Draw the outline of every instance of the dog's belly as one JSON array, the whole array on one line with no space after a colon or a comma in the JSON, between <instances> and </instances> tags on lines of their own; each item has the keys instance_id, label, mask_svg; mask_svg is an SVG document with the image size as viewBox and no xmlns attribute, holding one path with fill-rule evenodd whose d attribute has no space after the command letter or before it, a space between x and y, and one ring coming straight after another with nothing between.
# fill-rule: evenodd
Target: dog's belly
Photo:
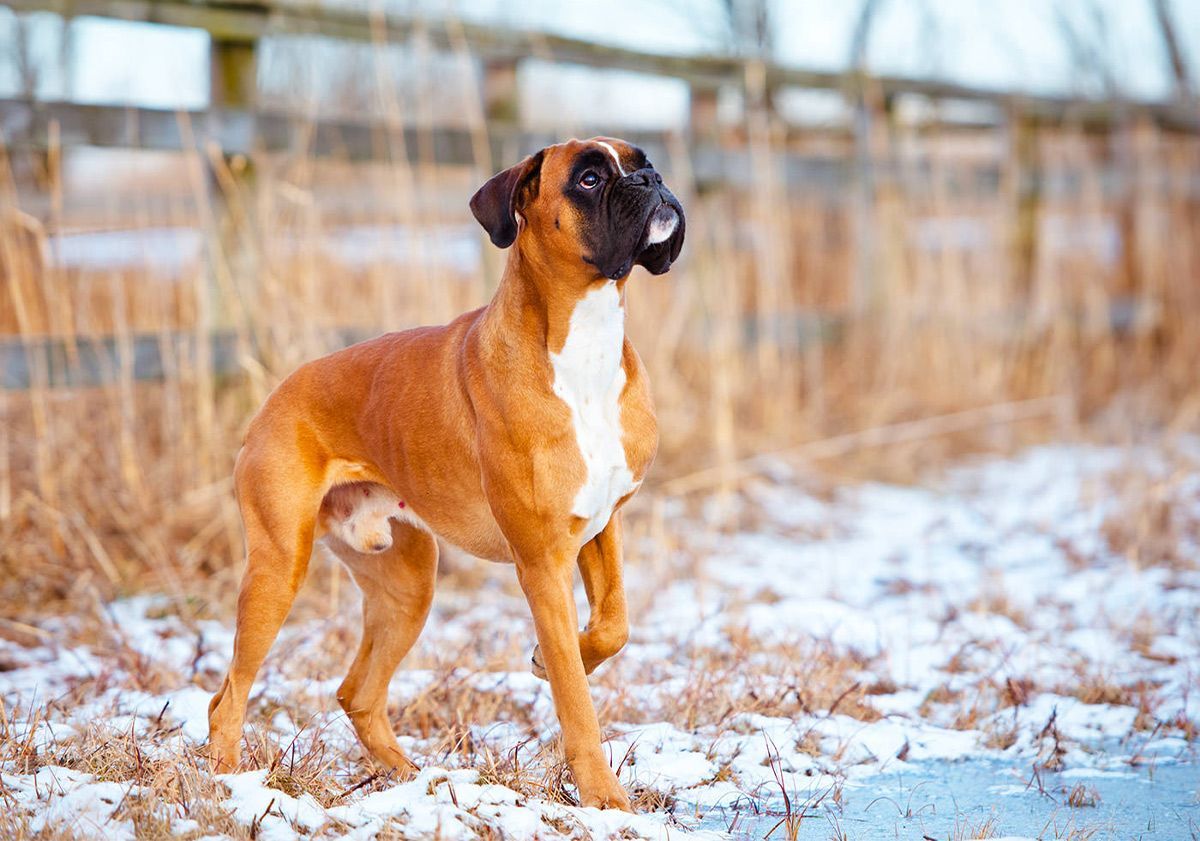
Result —
<instances>
[{"instance_id":1,"label":"dog's belly","mask_svg":"<svg viewBox=\"0 0 1200 841\"><path fill-rule=\"evenodd\" d=\"M466 511L460 509L457 516L450 520L431 522L429 526L431 531L444 541L471 555L486 561L509 563L513 561L508 544L498 524L485 504Z\"/></svg>"},{"instance_id":2,"label":"dog's belly","mask_svg":"<svg viewBox=\"0 0 1200 841\"><path fill-rule=\"evenodd\" d=\"M638 486L626 458L621 421L621 396L627 380L622 361L624 342L624 312L616 284L610 282L584 296L576 305L571 315L568 335L560 352L550 356L554 376L553 391L569 407L577 446L585 468L584 480L571 502L571 513L584 521L580 542L589 541L606 526L617 503Z\"/></svg>"}]
</instances>

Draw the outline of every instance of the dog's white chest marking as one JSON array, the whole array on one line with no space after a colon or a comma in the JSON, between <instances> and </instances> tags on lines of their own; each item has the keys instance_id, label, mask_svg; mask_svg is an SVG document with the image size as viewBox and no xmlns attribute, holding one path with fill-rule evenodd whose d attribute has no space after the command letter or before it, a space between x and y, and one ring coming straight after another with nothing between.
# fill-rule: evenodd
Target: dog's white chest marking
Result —
<instances>
[{"instance_id":1,"label":"dog's white chest marking","mask_svg":"<svg viewBox=\"0 0 1200 841\"><path fill-rule=\"evenodd\" d=\"M573 501L572 514L586 520L582 534L583 543L590 540L605 527L617 502L635 489L636 485L626 459L620 415L620 397L627 380L622 363L624 337L624 313L616 283L610 282L590 292L577 302L570 318L567 338L560 352L549 354L554 376L553 390L571 410L576 439L586 470L584 481Z\"/></svg>"}]
</instances>

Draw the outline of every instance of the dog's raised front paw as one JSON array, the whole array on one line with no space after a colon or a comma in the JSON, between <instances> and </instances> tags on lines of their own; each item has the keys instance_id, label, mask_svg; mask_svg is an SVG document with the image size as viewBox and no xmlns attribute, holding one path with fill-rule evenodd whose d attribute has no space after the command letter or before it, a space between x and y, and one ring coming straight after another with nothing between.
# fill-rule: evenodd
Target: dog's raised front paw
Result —
<instances>
[{"instance_id":1,"label":"dog's raised front paw","mask_svg":"<svg viewBox=\"0 0 1200 841\"><path fill-rule=\"evenodd\" d=\"M534 675L540 679L548 681L548 674L541 660L540 646L535 646L531 659L531 670Z\"/></svg>"}]
</instances>

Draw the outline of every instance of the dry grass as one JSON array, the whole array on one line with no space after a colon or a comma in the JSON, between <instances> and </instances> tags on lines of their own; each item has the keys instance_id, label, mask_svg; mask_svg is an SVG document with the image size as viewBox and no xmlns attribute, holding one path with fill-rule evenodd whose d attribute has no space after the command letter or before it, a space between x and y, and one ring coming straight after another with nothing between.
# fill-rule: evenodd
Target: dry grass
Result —
<instances>
[{"instance_id":1,"label":"dry grass","mask_svg":"<svg viewBox=\"0 0 1200 841\"><path fill-rule=\"evenodd\" d=\"M121 783L128 789L114 813L114 820L131 820L138 839L162 839L178 837L171 832L172 819L183 818L196 822L196 828L183 836L186 840L216 833L240 841L254 837L252 830L237 823L220 804L227 795L223 785L215 780L207 766L192 753L176 751L156 759L148 759L144 752L150 745L146 740L131 738L115 740L108 731L84 734L61 745L51 753L38 759L36 765L53 766L96 775L98 779ZM0 817L0 830L5 838L38 839L77 838L77 831L68 824L50 825L37 833L30 831L29 816L15 810ZM0 737L0 755L7 761L12 755L14 745ZM158 747L169 743L156 737L151 740ZM21 770L19 762L13 770ZM26 762L25 770L33 770Z\"/></svg>"},{"instance_id":2,"label":"dry grass","mask_svg":"<svg viewBox=\"0 0 1200 841\"><path fill-rule=\"evenodd\" d=\"M253 827L238 826L219 805L226 795L203 766L203 759L184 746L174 730L164 725L147 734L114 738L106 727L92 728L43 751L30 744L32 729L0 733L0 763L20 774L46 767L66 768L138 787L122 806L118 818L132 819L140 837L166 837L174 815L198 822L194 837L219 831L235 838L253 837ZM543 725L530 718L531 708L508 692L485 693L469 687L478 678L492 674L478 667L494 658L486 652L459 652L455 668L441 667L427 689L389 711L396 732L428 739L439 764L478 769L481 784L503 784L524 797L577 806L558 740L538 744L531 741L503 752L471 738L468 723L511 721L533 734ZM796 658L796 669L777 674L760 666L732 666L726 653L696 651L697 675L721 666L710 679L678 696L663 697L661 705L635 704L619 687L646 679L614 667L602 675L599 692L610 700L601 709L602 718L628 722L688 719L687 727L711 726L721 733L740 712L779 716L850 714L873 720L879 715L864 703L856 677L865 665L860 660L833 657L816 652ZM301 723L322 707L319 699L297 692L281 704L260 699L250 706L246 756L247 766L268 769L267 785L295 798L307 793L325 808L341 804L352 793L355 797L386 789L397 781L357 758L357 749L333 749L321 733L305 732L288 742L260 728L279 711ZM639 810L670 810L675 802L672 793L658 789L635 788L630 792ZM801 819L818 814L817 803L802 803L780 815L782 837L793 837ZM81 698L93 699L104 688L89 679L74 688ZM318 674L337 667L308 660L305 667ZM134 691L135 676L114 668L129 691ZM826 754L814 739L807 749L814 757ZM78 703L70 696L54 700L54 705ZM777 686L767 691L747 687L747 680L758 686ZM715 779L731 779L727 766ZM631 761L616 755L615 765Z\"/></svg>"},{"instance_id":3,"label":"dry grass","mask_svg":"<svg viewBox=\"0 0 1200 841\"><path fill-rule=\"evenodd\" d=\"M775 188L774 155L805 153L841 165L853 159L851 138L799 136L774 123L757 144L746 183L703 188L690 180L693 150L673 136L659 167L689 210L687 257L665 278L634 277L629 286L629 331L651 374L662 433L659 464L626 522L630 545L653 544L632 561L649 565L697 550L668 525L666 481L715 467L707 528L754 525L754 504L735 508L739 459L760 452L934 415L1055 394L1067 410L1050 417L854 445L827 463L839 481L867 476L907 482L965 452L1006 449L1051 435L1088 434L1123 443L1195 429L1200 410L1194 375L1200 352L1200 202L1192 185L1200 164L1200 140L1134 123L1097 137L1067 126L1039 136L1034 161L1019 160L1003 129L933 132L881 119L875 155L896 170L856 211L842 194ZM0 396L0 635L42 645L49 614L73 616L59 643L86 638L107 665L29 715L35 721L108 690L159 692L190 683L212 690L219 674L171 672L140 654L104 613L110 596L160 591L186 623L229 614L241 565L242 537L228 477L241 432L266 393L301 361L339 347L346 338L441 321L489 299L502 257L486 250L478 266L429 267L420 254L379 254L352 263L335 246L343 227L427 225L431 237L471 223L465 199L501 161L462 167L315 160L303 154L243 160L251 179L210 149L166 156L156 176L129 189L115 183L106 210L84 207L89 184L65 184L56 149L36 188L11 174L31 167L0 148L0 335L28 354L33 385ZM682 729L735 727L744 715L881 717L871 698L902 688L872 677L878 662L817 639L765 644L734 624L729 648L682 647L671 656L692 666L685 686L647 699L622 687L655 682L654 664L600 673L604 720L673 722ZM524 668L531 642L474 629L477 646L409 659L437 675L418 697L389 711L396 732L438 741L433 753L527 797L573 803L558 745L501 753L471 737L470 722L493 721L537 729L531 708L505 691L482 690L476 677L502 667ZM223 790L169 729L117 739L90 730L45 751L0 708L0 763L22 774L55 765L143 787L119 806L143 838L167 837L174 817L197 822L187 836L255 837L220 808ZM1194 452L1159 470L1118 470L1097 489L1108 547L1135 566L1194 572L1200 539ZM369 765L348 761L308 731L288 745L252 730L247 755L283 793L311 795L325 807L394 783ZM86 229L174 226L199 232L209 246L171 271L152 264L107 270L71 267L59 258L62 236ZM981 673L966 649L944 669L955 679L930 691L919 713L950 728L977 729L998 711L1023 707L1040 688L1024 674ZM1194 740L1197 725L1163 707L1153 685L1082 669L1060 694L1138 708L1136 731L1167 725ZM103 386L63 386L39 363L43 341L62 342L69 368L108 339L119 351ZM357 632L337 621L305 666L316 681L337 674ZM322 585L301 598L299 617L336 615L349 597L343 579L313 563ZM300 694L281 704L260 700L249 719L307 721L330 700ZM998 584L958 610L1002 616L1025 628L1031 616ZM450 557L441 584L450 593L513 586ZM132 348L147 336L160 342L166 375L150 383L134 377ZM32 832L23 818L0 812L0 836L22 841L73 837L69 825ZM1039 768L1061 768L1064 740L1052 717L1040 734ZM1078 186L1023 200L1031 166ZM237 365L222 373L204 348L217 330L230 337ZM794 837L811 804L790 803L775 837ZM984 743L1008 749L1017 731L991 720ZM990 838L997 830L994 819L954 829L954 838ZM632 794L642 809L666 808L671 795L646 789ZM825 757L828 748L810 731L796 740L803 753ZM1096 229L1114 235L1115 255L1086 241ZM1149 660L1154 632L1126 629ZM1080 569L1102 561L1068 546ZM752 599L766 605L779 597L766 585ZM889 590L901 596L918 586L897 578ZM998 183L982 185L977 174L998 167ZM219 189L194 176L211 166ZM663 569L663 584L691 569ZM872 282L856 297L856 276ZM1106 186L1115 165L1121 188ZM548 827L575 836L582 827Z\"/></svg>"},{"instance_id":4,"label":"dry grass","mask_svg":"<svg viewBox=\"0 0 1200 841\"><path fill-rule=\"evenodd\" d=\"M667 721L686 731L713 733L714 779L743 784L714 740L735 733L761 740L754 716L814 722L784 748L814 759L817 767L839 776L855 761L840 741L815 733L819 723L844 716L866 723L880 720L876 699L907 689L890 678L886 656L869 657L817 637L767 642L731 617L718 647L681 642L658 658L619 657L593 677L602 720L630 724ZM252 837L256 827L237 824L220 805L226 795L165 715L146 732L112 734L105 721L47 749L33 744L33 727L8 727L10 721L53 720L110 692L162 693L192 683L212 691L221 676L204 665L207 652L194 624L210 611L184 603L165 602L147 615L178 623L163 644L195 646L195 666L177 670L144 655L101 605L61 623L48 619L62 645L87 644L106 665L97 672L71 681L52 699L36 699L32 711L0 711L0 765L19 774L55 766L138 787L121 805L118 818L130 820L142 837L164 837L180 817L197 822L185 837L224 832L237 839ZM423 761L440 767L476 769L482 782L506 786L524 798L570 806L576 802L559 743L535 738L547 728L546 711L497 683L496 672L525 670L532 642L526 622L500 622L525 614L507 568L474 566L449 573L438 617L462 632L463 644L416 649L404 670L427 669L427 680L395 698L388 714L397 733L420 740ZM343 734L322 731L334 707L325 682L339 677L356 639L352 588L343 588L334 604L320 587L308 586L297 608L303 631L283 639L261 680L264 686L286 679L288 693L265 692L250 704L246 757L248 766L268 769L268 785L289 796L310 795L326 809L393 786L398 781L378 771ZM1143 734L1158 727L1194 734L1172 719L1178 698L1165 705L1149 682L1081 667L1073 682L1046 687L1027 675L996 673L980 666L979 654L998 654L979 643L960 652L945 664L946 682L930 690L916 714L933 723L964 730L986 729L981 742L1003 751L1014 744L1018 734L1007 713L1026 709L1033 697L1048 690L1091 703L1127 704L1139 712L1132 729ZM838 791L796 794L779 766L779 750L769 750L764 764L777 772L777 787L753 790L776 837L793 837L805 826L837 814ZM636 533L631 538L632 562L652 567L648 559L674 546L670 560L658 561L651 591L663 591L694 563L689 533L695 520L665 523L660 545L648 547ZM1036 772L1061 770L1071 744L1052 715L1036 735ZM640 809L669 810L687 794L643 786L630 792ZM525 743L500 749L472 728L483 722L529 734ZM1147 651L1162 628L1146 616L1129 618L1129 645L1141 638ZM781 596L750 587L729 611L779 605ZM960 823L949 837L985 838L999 826L994 819L984 823ZM971 609L997 618L1013 613L1010 601L984 596ZM1067 804L1084 809L1095 793L1083 788L1061 792ZM550 820L546 830L577 836L579 828L564 818ZM302 728L294 739L269 724L280 715ZM35 650L48 644L34 628L17 643ZM9 817L12 838L32 837L27 824ZM476 608L484 593L497 607L481 614ZM329 570L314 563L313 578L325 583ZM379 837L403 837L403 820ZM484 837L494 830L482 818L477 831ZM617 752L614 766L632 762ZM644 593L633 591L635 610Z\"/></svg>"},{"instance_id":5,"label":"dry grass","mask_svg":"<svg viewBox=\"0 0 1200 841\"><path fill-rule=\"evenodd\" d=\"M688 663L689 677L683 685L660 695L657 704L648 704L644 695L632 696L624 687L651 684L657 679L658 665L645 663L636 671L606 672L599 683L611 692L602 713L617 720L633 722L672 721L687 729L725 725L746 713L788 719L810 714L845 715L867 722L880 719L880 714L869 703L872 687L860 677L871 669L871 660L835 649L831 644L808 640L785 644L766 644L746 639L742 648L690 648L676 652L668 661Z\"/></svg>"},{"instance_id":6,"label":"dry grass","mask_svg":"<svg viewBox=\"0 0 1200 841\"><path fill-rule=\"evenodd\" d=\"M687 180L693 164L689 147L668 137L669 156L657 162L689 209L687 256L666 279L637 276L630 287L630 331L652 375L663 435L655 480L726 465L749 453L896 421L1054 393L1101 429L1189 428L1200 413L1193 377L1197 338L1200 209L1186 177L1200 165L1200 139L1131 124L1099 138L1066 128L1039 135L1034 160L1017 159L996 129L941 134L895 123L874 141L879 159L893 162L900 179L883 179L863 212L873 234L869 244L854 240L861 221L839 198L818 190L762 191L776 177L771 154L757 155L747 183L703 190ZM268 390L301 361L341 345L345 328L362 335L442 320L488 299L502 256L485 251L480 266L430 266L424 246L347 263L336 242L342 228L430 225L434 245L450 226L471 226L465 199L494 164L457 167L267 156L230 165L210 150L157 156L154 173L129 186L106 184L114 210L96 212L88 184L64 183L59 149L44 159L11 161L0 151L0 333L30 353L32 387L0 395L0 586L6 616L20 618L147 586L225 607L239 563L242 539L227 480L241 429ZM906 480L964 450L1008 447L1047 433L1070 431L1074 416L861 447L837 460L838 473ZM140 226L196 229L212 243L171 270L155 264L96 270L63 264L59 238L76 231ZM1138 564L1177 564L1163 534L1196 527L1166 520L1180 477L1171 475L1147 487L1126 488L1137 515L1112 523L1109 540ZM63 343L68 370L104 340L118 350L101 387L63 387L43 368L39 349L45 340ZM755 140L757 152L810 154L838 164L852 155L848 137L788 134L778 124ZM131 353L136 340L158 338L167 370L161 383L135 379ZM1077 189L1047 191L1032 203L1016 199L1034 164L1046 174L1077 174ZM237 367L222 374L203 347L212 330L229 336ZM1120 248L1110 256L1080 233L1109 230ZM39 186L13 180L11 162L23 173L42 165ZM864 260L872 282L864 297L851 292ZM1131 177L1119 191L1104 185L1103 168ZM224 195L193 176L211 165ZM1000 167L998 184L972 178L986 167ZM1114 394L1128 397L1112 412Z\"/></svg>"},{"instance_id":7,"label":"dry grass","mask_svg":"<svg viewBox=\"0 0 1200 841\"><path fill-rule=\"evenodd\" d=\"M1000 836L997 817L993 815L978 823L971 821L961 821L957 819L951 835L951 841L974 841L978 839L988 839Z\"/></svg>"},{"instance_id":8,"label":"dry grass","mask_svg":"<svg viewBox=\"0 0 1200 841\"><path fill-rule=\"evenodd\" d=\"M1174 571L1196 570L1200 565L1200 509L1193 503L1200 492L1196 477L1200 468L1200 455L1192 450L1174 449L1165 454L1165 463L1141 469L1122 468L1114 471L1104 479L1095 493L1105 501L1110 511L1103 524L1103 536L1113 552L1125 558L1136 568L1161 567Z\"/></svg>"},{"instance_id":9,"label":"dry grass","mask_svg":"<svg viewBox=\"0 0 1200 841\"><path fill-rule=\"evenodd\" d=\"M1099 794L1094 787L1087 786L1081 783L1077 783L1067 794L1067 804L1073 808L1093 808L1097 806L1101 799Z\"/></svg>"}]
</instances>

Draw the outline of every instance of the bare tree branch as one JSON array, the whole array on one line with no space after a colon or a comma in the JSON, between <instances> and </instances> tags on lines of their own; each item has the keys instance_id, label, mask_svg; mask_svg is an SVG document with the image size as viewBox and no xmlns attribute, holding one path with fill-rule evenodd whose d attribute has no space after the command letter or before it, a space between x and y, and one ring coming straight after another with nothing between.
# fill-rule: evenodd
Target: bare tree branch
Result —
<instances>
[{"instance_id":1,"label":"bare tree branch","mask_svg":"<svg viewBox=\"0 0 1200 841\"><path fill-rule=\"evenodd\" d=\"M1177 33L1173 16L1167 0L1151 0L1162 38L1171 73L1174 80L1176 97L1181 100L1191 99L1192 94L1189 70Z\"/></svg>"},{"instance_id":2,"label":"bare tree branch","mask_svg":"<svg viewBox=\"0 0 1200 841\"><path fill-rule=\"evenodd\" d=\"M735 51L742 56L766 59L771 55L773 47L773 36L769 6L769 0L721 0Z\"/></svg>"},{"instance_id":3,"label":"bare tree branch","mask_svg":"<svg viewBox=\"0 0 1200 841\"><path fill-rule=\"evenodd\" d=\"M33 35L32 31L33 23L30 15L17 13L14 33L15 41L14 55L21 89L21 95L31 100L36 97L39 78L38 67L33 55Z\"/></svg>"},{"instance_id":4,"label":"bare tree branch","mask_svg":"<svg viewBox=\"0 0 1200 841\"><path fill-rule=\"evenodd\" d=\"M1088 3L1095 31L1087 32L1066 12L1061 2L1055 6L1055 17L1072 63L1080 77L1094 79L1099 86L1099 91L1111 99L1120 95L1119 86L1108 60L1109 51L1104 46L1107 32L1107 20L1105 14L1095 2Z\"/></svg>"},{"instance_id":5,"label":"bare tree branch","mask_svg":"<svg viewBox=\"0 0 1200 841\"><path fill-rule=\"evenodd\" d=\"M865 70L869 41L872 26L879 8L882 4L880 0L863 0L851 40L848 65L853 70Z\"/></svg>"}]
</instances>

